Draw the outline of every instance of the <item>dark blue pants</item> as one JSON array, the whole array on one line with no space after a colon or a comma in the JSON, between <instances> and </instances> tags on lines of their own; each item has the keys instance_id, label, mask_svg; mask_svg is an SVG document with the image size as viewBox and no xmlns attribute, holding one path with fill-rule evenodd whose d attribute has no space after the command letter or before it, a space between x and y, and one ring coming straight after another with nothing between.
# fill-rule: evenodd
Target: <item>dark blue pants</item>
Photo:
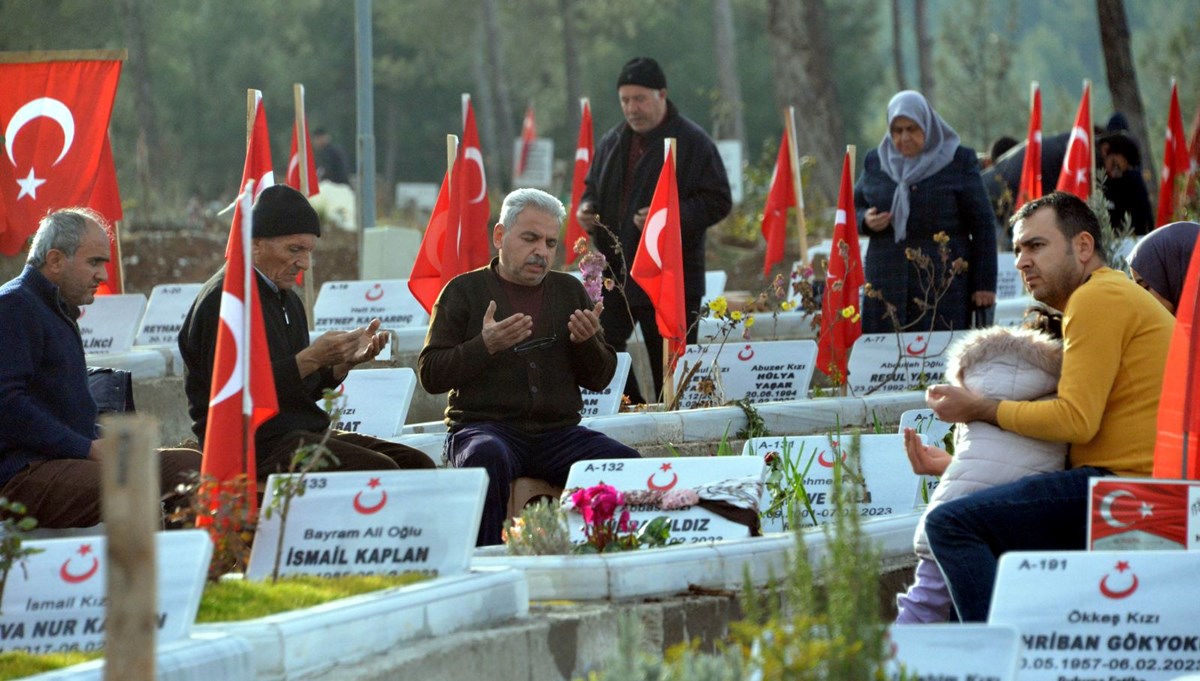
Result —
<instances>
[{"instance_id":1,"label":"dark blue pants","mask_svg":"<svg viewBox=\"0 0 1200 681\"><path fill-rule=\"evenodd\" d=\"M942 503L926 515L925 528L931 550L948 584L954 605L963 622L987 622L999 557L1010 551L1083 550L1087 545L1086 533L1088 510L1089 478L1113 475L1108 471L1091 466L1034 475Z\"/></svg>"},{"instance_id":2,"label":"dark blue pants","mask_svg":"<svg viewBox=\"0 0 1200 681\"><path fill-rule=\"evenodd\" d=\"M511 483L521 477L540 478L555 486L565 485L571 465L580 460L604 459L641 458L637 451L600 433L581 426L574 426L539 434L532 434L495 422L466 425L448 434L445 445L446 458L457 468L477 467L486 469L489 480L477 542L478 546L500 544L503 525L506 518Z\"/></svg>"}]
</instances>

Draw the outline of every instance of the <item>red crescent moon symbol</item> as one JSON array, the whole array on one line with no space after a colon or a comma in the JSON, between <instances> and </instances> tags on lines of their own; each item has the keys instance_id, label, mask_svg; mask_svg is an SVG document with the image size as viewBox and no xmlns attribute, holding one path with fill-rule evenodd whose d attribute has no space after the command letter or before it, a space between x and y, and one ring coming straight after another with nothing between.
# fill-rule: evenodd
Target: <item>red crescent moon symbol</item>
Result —
<instances>
[{"instance_id":1,"label":"red crescent moon symbol","mask_svg":"<svg viewBox=\"0 0 1200 681\"><path fill-rule=\"evenodd\" d=\"M1111 599L1122 599L1131 595L1138 587L1139 582L1137 576L1133 574L1133 580L1131 586L1127 589L1123 591L1114 591L1108 588L1107 583L1107 579L1109 575L1105 575L1100 582L1100 590L1103 595Z\"/></svg>"},{"instance_id":2,"label":"red crescent moon symbol","mask_svg":"<svg viewBox=\"0 0 1200 681\"><path fill-rule=\"evenodd\" d=\"M60 576L63 581L72 584L82 583L92 577L97 571L99 567L99 562L97 557L93 555L93 564L89 570L79 575L74 575L67 569L70 562L69 558L63 563L60 569Z\"/></svg>"},{"instance_id":3,"label":"red crescent moon symbol","mask_svg":"<svg viewBox=\"0 0 1200 681\"><path fill-rule=\"evenodd\" d=\"M361 504L361 491L355 495L353 503L354 509L359 513L365 515L373 514L381 510L385 505L387 501L387 491L382 492L381 500L375 506L366 507Z\"/></svg>"},{"instance_id":4,"label":"red crescent moon symbol","mask_svg":"<svg viewBox=\"0 0 1200 681\"><path fill-rule=\"evenodd\" d=\"M671 482L665 486L655 485L654 480L655 474L652 474L647 481L648 490L665 492L673 488L678 483L678 477L677 473L673 473Z\"/></svg>"},{"instance_id":5,"label":"red crescent moon symbol","mask_svg":"<svg viewBox=\"0 0 1200 681\"><path fill-rule=\"evenodd\" d=\"M376 301L382 298L384 294L384 290L380 284L376 283L372 289L368 290L365 295L366 300L371 301ZM378 290L378 294L372 297L372 292Z\"/></svg>"},{"instance_id":6,"label":"red crescent moon symbol","mask_svg":"<svg viewBox=\"0 0 1200 681\"><path fill-rule=\"evenodd\" d=\"M827 468L832 468L836 461L832 458L827 457L828 451L823 450L819 453L817 461L820 465ZM846 459L846 454L843 453L841 459L844 464Z\"/></svg>"},{"instance_id":7,"label":"red crescent moon symbol","mask_svg":"<svg viewBox=\"0 0 1200 681\"><path fill-rule=\"evenodd\" d=\"M744 349L738 353L737 357L742 361L746 361L750 359L754 356L754 351L750 345L746 345Z\"/></svg>"},{"instance_id":8,"label":"red crescent moon symbol","mask_svg":"<svg viewBox=\"0 0 1200 681\"><path fill-rule=\"evenodd\" d=\"M917 340L907 346L906 349L909 354L914 356L919 355L925 352L928 346L928 342L927 340L919 346L919 349L914 349L913 345L922 340L919 336Z\"/></svg>"}]
</instances>

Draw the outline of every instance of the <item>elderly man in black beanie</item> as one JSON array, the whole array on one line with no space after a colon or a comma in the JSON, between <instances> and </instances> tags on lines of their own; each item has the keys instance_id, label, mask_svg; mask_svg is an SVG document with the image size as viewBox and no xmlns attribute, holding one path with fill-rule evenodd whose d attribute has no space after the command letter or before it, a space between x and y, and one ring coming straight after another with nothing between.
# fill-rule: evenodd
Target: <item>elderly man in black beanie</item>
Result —
<instances>
[{"instance_id":1,"label":"elderly man in black beanie","mask_svg":"<svg viewBox=\"0 0 1200 681\"><path fill-rule=\"evenodd\" d=\"M622 352L635 322L640 324L650 361L656 394L662 393L662 340L656 325L654 308L644 292L628 275L664 159L664 138L676 138L676 168L681 218L685 299L689 322L688 343L696 342L695 322L704 290L706 229L726 217L733 206L725 168L712 140L698 125L681 115L667 96L667 80L657 61L640 56L627 62L618 76L617 91L625 121L607 132L597 147L577 213L580 224L588 230L596 247L607 257L613 279L624 283L624 295L617 289L605 292L601 321L607 341ZM644 402L632 372L625 391L634 403Z\"/></svg>"},{"instance_id":2,"label":"elderly man in black beanie","mask_svg":"<svg viewBox=\"0 0 1200 681\"><path fill-rule=\"evenodd\" d=\"M302 301L293 290L298 273L307 269L321 231L318 215L301 193L282 184L264 189L253 207L252 254L280 413L260 426L256 434L257 471L260 482L272 473L286 471L295 450L299 445L318 442L330 425L329 417L316 403L326 389L338 387L353 366L374 358L386 344L387 335L379 330L380 320L374 319L368 327L345 332L329 331L316 338L310 346L307 319ZM185 365L185 388L195 436L203 443L206 425L225 271L223 267L204 285L187 316L177 340ZM361 434L334 431L326 444L340 462L330 470L384 470L400 468L434 468L433 460L417 450Z\"/></svg>"}]
</instances>

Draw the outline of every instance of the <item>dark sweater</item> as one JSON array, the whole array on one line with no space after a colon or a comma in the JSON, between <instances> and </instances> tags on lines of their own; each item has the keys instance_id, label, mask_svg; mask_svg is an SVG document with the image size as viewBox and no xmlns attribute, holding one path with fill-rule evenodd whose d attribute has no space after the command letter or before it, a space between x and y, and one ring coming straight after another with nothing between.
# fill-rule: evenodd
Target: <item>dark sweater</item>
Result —
<instances>
[{"instance_id":1,"label":"dark sweater","mask_svg":"<svg viewBox=\"0 0 1200 681\"><path fill-rule=\"evenodd\" d=\"M556 337L553 345L518 353L511 349L489 355L482 337L483 316L491 300L496 302L495 320L500 321L515 313L495 271L496 258L490 265L455 277L446 285L434 306L426 340L417 362L422 388L433 394L449 391L445 422L452 428L472 422L501 422L529 433L541 433L579 424L582 405L580 386L597 391L604 389L615 374L616 353L604 340L602 332L582 343L571 343L567 323L572 312L593 307L581 283L566 273L550 271L545 278L541 313L530 339Z\"/></svg>"},{"instance_id":2,"label":"dark sweater","mask_svg":"<svg viewBox=\"0 0 1200 681\"><path fill-rule=\"evenodd\" d=\"M79 312L61 300L58 288L36 269L26 266L22 274L0 287L0 390L0 487L32 461L59 459L86 459L96 432L97 405L90 394L82 342L76 321Z\"/></svg>"},{"instance_id":3,"label":"dark sweater","mask_svg":"<svg viewBox=\"0 0 1200 681\"><path fill-rule=\"evenodd\" d=\"M295 356L309 345L308 324L302 301L293 291L274 291L263 276L255 271L280 413L259 427L255 440L258 451L263 452L274 448L280 438L292 431L324 432L330 426L329 415L316 404L326 388L336 387L339 383L328 367L301 379ZM194 434L203 445L207 421L217 334L220 324L220 304L225 274L223 267L203 286L186 318L178 337L180 351L185 364L185 389Z\"/></svg>"}]
</instances>

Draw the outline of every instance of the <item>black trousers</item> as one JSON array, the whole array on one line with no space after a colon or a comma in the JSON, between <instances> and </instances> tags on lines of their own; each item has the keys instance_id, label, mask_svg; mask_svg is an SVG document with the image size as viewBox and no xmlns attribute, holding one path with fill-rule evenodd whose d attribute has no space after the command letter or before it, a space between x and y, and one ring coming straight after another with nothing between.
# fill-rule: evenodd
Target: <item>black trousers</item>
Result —
<instances>
[{"instance_id":1,"label":"black trousers","mask_svg":"<svg viewBox=\"0 0 1200 681\"><path fill-rule=\"evenodd\" d=\"M601 315L601 322L606 341L619 352L625 351L635 322L640 325L654 381L654 395L646 397L642 395L638 386L635 374L631 369L624 392L633 404L657 402L663 391L663 371L662 338L658 330L654 307L648 303L644 305L626 306L624 297L614 290L605 295L605 306ZM688 298L686 303L688 326L687 343L696 344L698 331L696 322L700 305L700 298Z\"/></svg>"}]
</instances>

